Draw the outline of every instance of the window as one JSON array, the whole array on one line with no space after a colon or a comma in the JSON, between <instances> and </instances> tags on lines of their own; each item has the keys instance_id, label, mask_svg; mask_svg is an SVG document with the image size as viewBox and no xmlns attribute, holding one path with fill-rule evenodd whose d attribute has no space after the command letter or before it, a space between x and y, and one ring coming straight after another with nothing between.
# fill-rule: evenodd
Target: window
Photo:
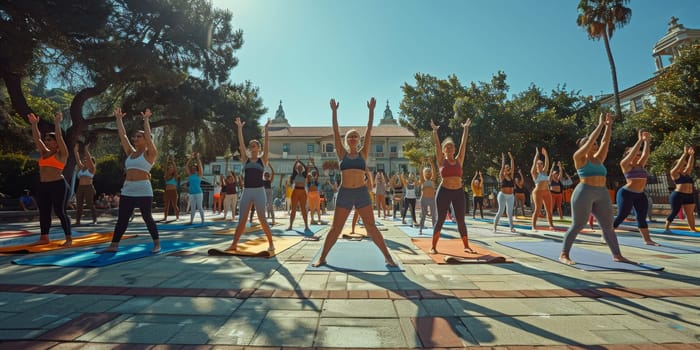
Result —
<instances>
[{"instance_id":1,"label":"window","mask_svg":"<svg viewBox=\"0 0 700 350\"><path fill-rule=\"evenodd\" d=\"M375 152L380 153L384 152L383 151L383 145L381 144L376 144L375 147Z\"/></svg>"},{"instance_id":2,"label":"window","mask_svg":"<svg viewBox=\"0 0 700 350\"><path fill-rule=\"evenodd\" d=\"M377 164L377 171L380 172L384 172L385 168L383 163L381 164Z\"/></svg>"},{"instance_id":3,"label":"window","mask_svg":"<svg viewBox=\"0 0 700 350\"><path fill-rule=\"evenodd\" d=\"M313 143L309 143L308 145L307 143L307 153L314 153L314 145Z\"/></svg>"},{"instance_id":4,"label":"window","mask_svg":"<svg viewBox=\"0 0 700 350\"><path fill-rule=\"evenodd\" d=\"M390 152L392 153L396 153L397 151L397 145L392 145L388 148L390 148Z\"/></svg>"},{"instance_id":5,"label":"window","mask_svg":"<svg viewBox=\"0 0 700 350\"><path fill-rule=\"evenodd\" d=\"M324 146L324 152L329 153L335 152L334 151L334 145L331 143L326 143Z\"/></svg>"},{"instance_id":6,"label":"window","mask_svg":"<svg viewBox=\"0 0 700 350\"><path fill-rule=\"evenodd\" d=\"M642 96L634 99L633 98L634 112L639 112L643 110L644 109Z\"/></svg>"},{"instance_id":7,"label":"window","mask_svg":"<svg viewBox=\"0 0 700 350\"><path fill-rule=\"evenodd\" d=\"M221 175L221 165L217 164L213 164L215 165L212 165L212 171L213 175Z\"/></svg>"},{"instance_id":8,"label":"window","mask_svg":"<svg viewBox=\"0 0 700 350\"><path fill-rule=\"evenodd\" d=\"M282 146L282 152L285 153L289 153L290 151L290 144L288 143L283 143Z\"/></svg>"}]
</instances>

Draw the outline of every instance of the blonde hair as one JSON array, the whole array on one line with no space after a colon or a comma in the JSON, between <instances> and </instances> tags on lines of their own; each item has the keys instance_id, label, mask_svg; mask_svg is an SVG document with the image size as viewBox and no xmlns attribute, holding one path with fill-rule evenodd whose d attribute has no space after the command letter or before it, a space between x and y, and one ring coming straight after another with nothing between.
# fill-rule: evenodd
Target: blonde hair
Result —
<instances>
[{"instance_id":1,"label":"blonde hair","mask_svg":"<svg viewBox=\"0 0 700 350\"><path fill-rule=\"evenodd\" d=\"M455 143L451 137L447 137L442 143L441 145L443 149L447 144L451 144L455 145Z\"/></svg>"},{"instance_id":2,"label":"blonde hair","mask_svg":"<svg viewBox=\"0 0 700 350\"><path fill-rule=\"evenodd\" d=\"M347 141L349 135L352 134L357 134L361 139L361 136L358 130L354 129L353 129L346 131L344 138L344 144L346 148L349 147Z\"/></svg>"}]
</instances>

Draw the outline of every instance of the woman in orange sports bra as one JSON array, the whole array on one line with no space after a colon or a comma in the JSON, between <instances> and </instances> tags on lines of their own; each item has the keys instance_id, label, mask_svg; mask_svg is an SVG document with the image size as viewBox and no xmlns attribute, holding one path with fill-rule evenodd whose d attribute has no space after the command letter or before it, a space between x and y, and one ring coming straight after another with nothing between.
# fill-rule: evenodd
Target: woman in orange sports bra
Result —
<instances>
[{"instance_id":1,"label":"woman in orange sports bra","mask_svg":"<svg viewBox=\"0 0 700 350\"><path fill-rule=\"evenodd\" d=\"M67 147L63 139L60 124L63 118L62 113L58 112L54 117L55 131L45 134L42 140L38 127L39 118L31 112L27 117L32 126L32 135L40 157L38 162L40 179L36 200L39 211L40 221L40 238L35 244L49 244L49 232L51 225L51 213L52 209L60 221L65 237L64 247L72 246L72 241L70 220L67 215L65 205L68 199L70 187L64 178L62 173L69 155Z\"/></svg>"}]
</instances>

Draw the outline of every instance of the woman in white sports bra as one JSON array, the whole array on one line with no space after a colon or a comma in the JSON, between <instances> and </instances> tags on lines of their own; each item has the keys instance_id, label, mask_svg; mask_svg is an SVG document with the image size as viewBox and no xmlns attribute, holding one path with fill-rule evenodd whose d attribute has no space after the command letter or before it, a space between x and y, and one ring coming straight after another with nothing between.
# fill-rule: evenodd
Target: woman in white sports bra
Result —
<instances>
[{"instance_id":1,"label":"woman in white sports bra","mask_svg":"<svg viewBox=\"0 0 700 350\"><path fill-rule=\"evenodd\" d=\"M126 174L126 179L121 190L118 219L114 231L112 242L109 247L97 253L117 252L122 235L126 230L134 209L138 207L154 243L151 253L160 253L159 233L151 212L153 197L153 192L150 180L151 176L150 171L158 155L156 147L152 140L149 120L152 114L149 108L140 113L144 123L144 129L136 132L132 135L133 146L127 135L123 122L123 118L126 114L119 107L114 111L120 141L123 149L128 156L125 162Z\"/></svg>"},{"instance_id":2,"label":"woman in white sports bra","mask_svg":"<svg viewBox=\"0 0 700 350\"><path fill-rule=\"evenodd\" d=\"M422 234L428 209L430 211L431 219L431 230L435 225L437 213L436 212L436 203L435 199L436 189L436 174L434 165L431 158L428 158L427 162L429 167L426 166L426 159L422 156L421 159L422 177L419 179L418 184L421 188L421 195L420 199L421 209L421 216L419 230L419 234Z\"/></svg>"}]
</instances>

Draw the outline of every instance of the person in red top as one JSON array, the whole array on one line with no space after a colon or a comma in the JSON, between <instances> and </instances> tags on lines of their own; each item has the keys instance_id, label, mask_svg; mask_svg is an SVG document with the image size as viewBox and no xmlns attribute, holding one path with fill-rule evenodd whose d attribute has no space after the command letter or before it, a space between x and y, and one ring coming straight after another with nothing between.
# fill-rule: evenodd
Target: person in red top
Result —
<instances>
[{"instance_id":1,"label":"person in red top","mask_svg":"<svg viewBox=\"0 0 700 350\"><path fill-rule=\"evenodd\" d=\"M438 134L438 126L431 120L436 151L436 160L439 167L440 175L442 179L437 191L436 197L437 213L437 220L434 229L430 254L437 254L436 246L439 239L441 230L451 205L453 205L460 236L464 246L464 251L472 254L476 253L469 246L466 226L465 221L465 196L462 187L462 167L466 151L466 147L468 135L468 130L471 123L471 119L467 119L463 126L463 132L460 144L459 153L455 154L456 148L454 142L451 138L447 138L444 142L440 142ZM458 119L457 112L454 117Z\"/></svg>"},{"instance_id":2,"label":"person in red top","mask_svg":"<svg viewBox=\"0 0 700 350\"><path fill-rule=\"evenodd\" d=\"M37 202L40 219L40 239L34 244L44 244L49 243L49 232L51 225L51 213L52 209L60 221L65 235L64 247L72 246L71 224L66 212L66 204L70 188L62 173L69 155L67 147L63 139L60 124L63 118L62 113L58 112L54 117L55 132L47 133L42 139L38 127L39 118L32 113L28 114L28 119L32 126L32 133L35 144L40 154L38 163L39 167L40 182L37 195Z\"/></svg>"}]
</instances>

